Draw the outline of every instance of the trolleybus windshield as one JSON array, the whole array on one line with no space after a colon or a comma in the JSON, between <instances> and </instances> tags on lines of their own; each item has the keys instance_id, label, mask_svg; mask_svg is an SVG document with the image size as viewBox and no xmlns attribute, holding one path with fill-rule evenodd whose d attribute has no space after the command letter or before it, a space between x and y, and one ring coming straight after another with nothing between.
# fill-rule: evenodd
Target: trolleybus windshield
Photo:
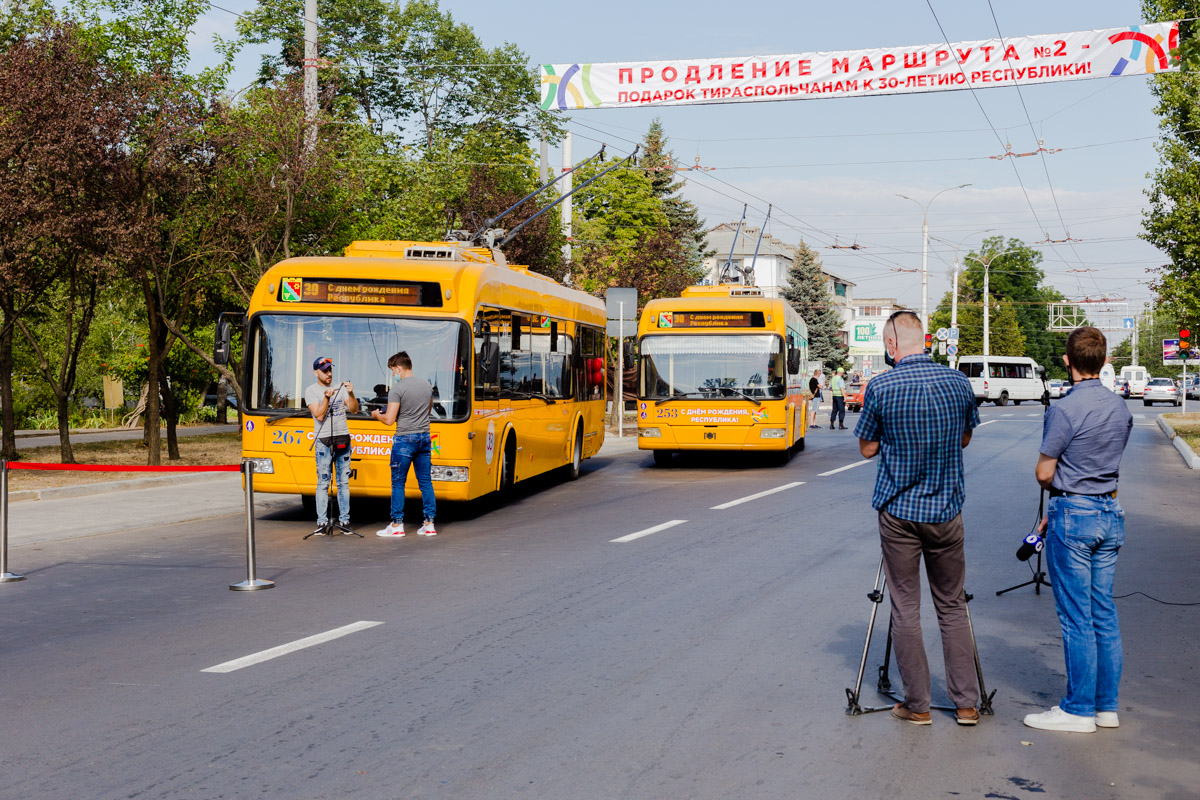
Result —
<instances>
[{"instance_id":1,"label":"trolleybus windshield","mask_svg":"<svg viewBox=\"0 0 1200 800\"><path fill-rule=\"evenodd\" d=\"M330 357L334 364L334 384L350 380L360 401L360 414L386 409L388 390L395 380L386 364L390 355L405 350L413 361L413 374L428 381L433 387L433 419L441 421L461 421L470 417L469 374L471 351L470 329L459 320L350 316L318 316L282 314L256 316L250 338L248 404L251 411L303 411L304 388L315 381L312 365L316 357Z\"/></svg>"},{"instance_id":2,"label":"trolleybus windshield","mask_svg":"<svg viewBox=\"0 0 1200 800\"><path fill-rule=\"evenodd\" d=\"M716 334L646 335L641 341L641 394L648 399L685 398L708 399L782 399L786 393L786 360L782 336L768 334L734 335Z\"/></svg>"}]
</instances>

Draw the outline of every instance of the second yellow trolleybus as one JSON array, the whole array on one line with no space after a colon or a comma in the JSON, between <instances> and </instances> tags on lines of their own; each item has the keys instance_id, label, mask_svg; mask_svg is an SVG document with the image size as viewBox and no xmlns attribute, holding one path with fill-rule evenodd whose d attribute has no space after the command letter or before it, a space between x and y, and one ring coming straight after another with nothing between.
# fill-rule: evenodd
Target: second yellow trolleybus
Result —
<instances>
[{"instance_id":1,"label":"second yellow trolleybus","mask_svg":"<svg viewBox=\"0 0 1200 800\"><path fill-rule=\"evenodd\" d=\"M646 304L638 327L640 361L637 410L639 448L653 451L656 464L669 465L673 453L685 450L741 450L774 453L779 461L787 462L793 450L803 450L807 426L807 402L811 397L801 369L808 359L808 333L805 321L782 299L764 297L759 287L727 284L689 287L677 298L652 300Z\"/></svg>"}]
</instances>

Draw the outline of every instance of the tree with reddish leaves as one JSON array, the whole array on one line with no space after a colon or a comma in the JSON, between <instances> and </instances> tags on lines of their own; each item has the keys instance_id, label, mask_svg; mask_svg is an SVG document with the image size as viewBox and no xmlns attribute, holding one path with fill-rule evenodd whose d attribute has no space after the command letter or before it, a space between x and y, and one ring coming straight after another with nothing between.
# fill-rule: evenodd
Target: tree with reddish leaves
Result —
<instances>
[{"instance_id":1,"label":"tree with reddish leaves","mask_svg":"<svg viewBox=\"0 0 1200 800\"><path fill-rule=\"evenodd\" d=\"M74 461L68 431L68 403L74 388L77 364L90 329L100 289L115 276L129 222L121 185L127 154L124 145L132 110L121 78L99 64L72 24L52 23L37 33L20 37L0 57L0 359L0 403L3 407L3 458L16 458L12 401L12 344L17 331L27 340L56 398L62 462ZM40 342L28 323L35 315L56 320L61 352L52 352L48 343Z\"/></svg>"},{"instance_id":2,"label":"tree with reddish leaves","mask_svg":"<svg viewBox=\"0 0 1200 800\"><path fill-rule=\"evenodd\" d=\"M476 225L503 212L530 192L528 176L503 175L499 166L472 166L464 195L453 204L452 212L465 226L474 230ZM534 271L561 281L566 271L562 256L562 246L565 242L557 209L542 215L525 226L503 249L508 263L527 266ZM554 196L544 194L526 201L497 223L501 229L513 230L532 217L546 204L553 201Z\"/></svg>"}]
</instances>

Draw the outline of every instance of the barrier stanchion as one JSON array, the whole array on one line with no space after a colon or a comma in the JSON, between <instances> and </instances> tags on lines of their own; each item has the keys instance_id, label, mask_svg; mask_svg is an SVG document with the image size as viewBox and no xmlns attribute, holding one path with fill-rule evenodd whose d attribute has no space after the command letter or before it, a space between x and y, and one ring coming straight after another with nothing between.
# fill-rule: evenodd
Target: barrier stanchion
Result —
<instances>
[{"instance_id":1,"label":"barrier stanchion","mask_svg":"<svg viewBox=\"0 0 1200 800\"><path fill-rule=\"evenodd\" d=\"M254 514L253 501L253 461L244 461L242 467L245 484L246 512L247 544L247 576L246 580L231 584L229 588L235 591L251 591L272 588L276 584L272 580L256 579Z\"/></svg>"},{"instance_id":2,"label":"barrier stanchion","mask_svg":"<svg viewBox=\"0 0 1200 800\"><path fill-rule=\"evenodd\" d=\"M24 575L9 572L8 567L7 549L8 545L8 462L0 459L0 583L21 581L25 579Z\"/></svg>"}]
</instances>

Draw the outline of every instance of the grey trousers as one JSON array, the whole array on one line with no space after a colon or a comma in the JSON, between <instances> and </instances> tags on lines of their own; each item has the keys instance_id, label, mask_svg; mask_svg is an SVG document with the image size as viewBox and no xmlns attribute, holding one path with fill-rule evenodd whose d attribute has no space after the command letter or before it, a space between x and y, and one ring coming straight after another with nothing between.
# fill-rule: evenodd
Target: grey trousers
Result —
<instances>
[{"instance_id":1,"label":"grey trousers","mask_svg":"<svg viewBox=\"0 0 1200 800\"><path fill-rule=\"evenodd\" d=\"M892 602L891 621L896 663L902 680L907 708L915 712L927 712L930 706L930 672L923 641L920 618L921 593L920 564L923 557L941 635L948 693L956 708L975 708L980 698L974 660L974 647L967 616L964 586L965 575L964 532L961 514L947 522L934 524L907 521L881 511L878 516L886 581Z\"/></svg>"}]
</instances>

